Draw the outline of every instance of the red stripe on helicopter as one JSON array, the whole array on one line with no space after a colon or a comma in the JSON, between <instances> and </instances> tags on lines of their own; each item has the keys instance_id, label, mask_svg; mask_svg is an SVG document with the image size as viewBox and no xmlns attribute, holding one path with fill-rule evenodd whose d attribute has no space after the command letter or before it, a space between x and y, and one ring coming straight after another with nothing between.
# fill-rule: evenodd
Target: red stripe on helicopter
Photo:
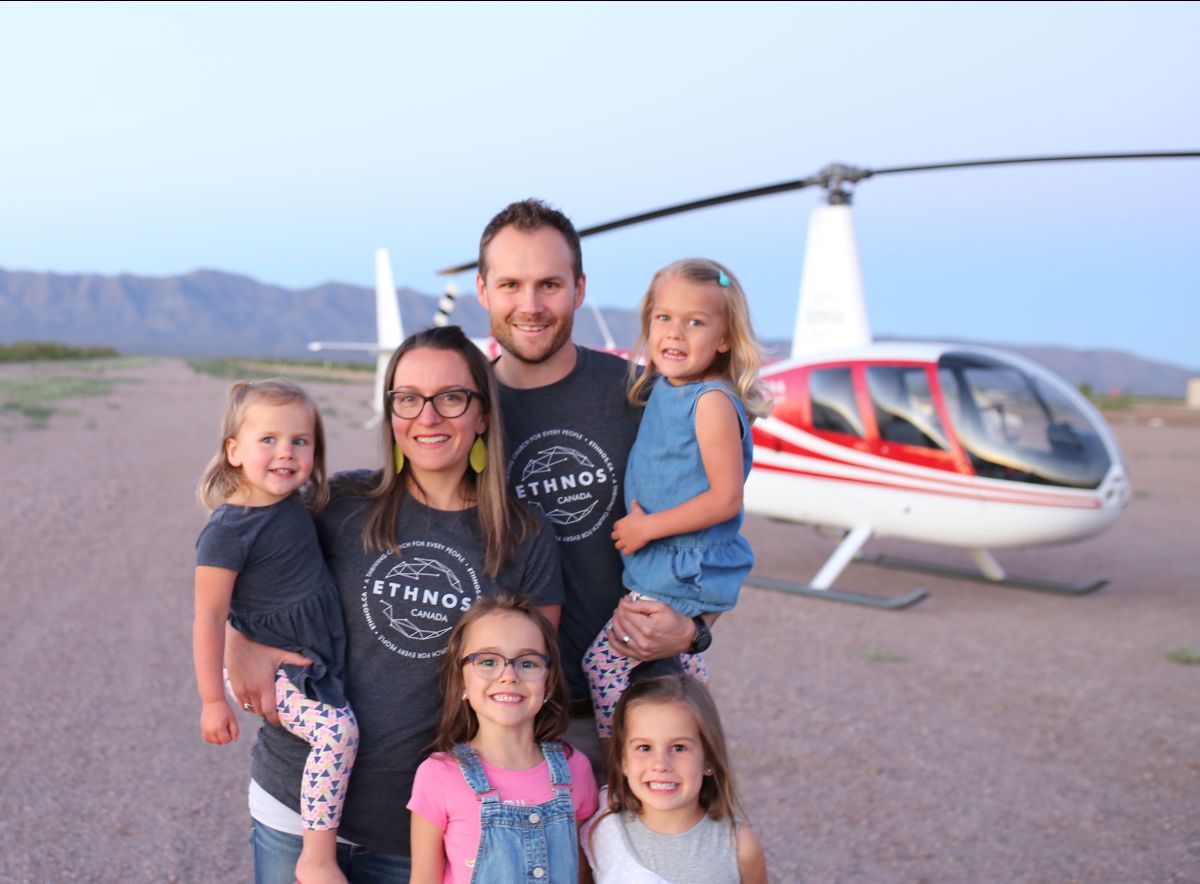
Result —
<instances>
[{"instance_id":1,"label":"red stripe on helicopter","mask_svg":"<svg viewBox=\"0 0 1200 884\"><path fill-rule=\"evenodd\" d=\"M998 493L979 488L967 490L947 488L930 488L881 480L849 477L776 465L754 462L754 468L832 481L868 485L891 489L911 491L915 493L965 498L1001 503L1038 505L1065 508L1101 509L1101 502L1097 499L1081 499L1059 495L1031 495L997 489Z\"/></svg>"},{"instance_id":2,"label":"red stripe on helicopter","mask_svg":"<svg viewBox=\"0 0 1200 884\"><path fill-rule=\"evenodd\" d=\"M980 478L974 474L965 475L957 472L948 459L944 466L932 465L907 458L886 456L872 451L869 443L864 440L862 445L856 445L851 449L871 459L876 463L865 464L843 457L838 457L798 445L773 434L763 427L756 427L754 431L762 435L755 442L768 441L755 446L771 452L808 458L854 469L865 470L909 481L917 480L966 488L978 493ZM1073 496L1031 490L1024 493L1029 503L1054 499L1064 501L1061 505L1076 508L1084 506ZM917 475L885 465L897 461L917 468L931 471L929 475ZM1022 492L997 489L1003 495L1016 495ZM862 480L870 484L883 484L895 487L889 482L872 483L868 480ZM987 499L998 499L991 495L986 495ZM811 475L824 476L828 474L812 473ZM791 468L772 467L786 471ZM807 432L800 430L803 435L810 436ZM831 446L841 443L830 441ZM802 474L806 471L794 470Z\"/></svg>"}]
</instances>

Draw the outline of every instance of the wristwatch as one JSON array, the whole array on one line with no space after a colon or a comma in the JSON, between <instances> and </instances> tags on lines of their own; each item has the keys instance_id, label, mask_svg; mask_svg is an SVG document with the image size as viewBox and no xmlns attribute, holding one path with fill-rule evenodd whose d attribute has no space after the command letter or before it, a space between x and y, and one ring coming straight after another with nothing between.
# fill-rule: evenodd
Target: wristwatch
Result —
<instances>
[{"instance_id":1,"label":"wristwatch","mask_svg":"<svg viewBox=\"0 0 1200 884\"><path fill-rule=\"evenodd\" d=\"M696 628L695 636L688 652L692 654L700 653L708 649L712 642L712 634L707 624L700 615L691 618Z\"/></svg>"}]
</instances>

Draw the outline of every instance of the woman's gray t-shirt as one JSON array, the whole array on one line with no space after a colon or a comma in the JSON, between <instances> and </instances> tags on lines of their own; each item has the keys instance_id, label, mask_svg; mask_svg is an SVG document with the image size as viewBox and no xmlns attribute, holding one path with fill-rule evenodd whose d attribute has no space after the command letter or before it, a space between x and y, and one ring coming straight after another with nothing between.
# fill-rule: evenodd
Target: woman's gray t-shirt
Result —
<instances>
[{"instance_id":1,"label":"woman's gray t-shirt","mask_svg":"<svg viewBox=\"0 0 1200 884\"><path fill-rule=\"evenodd\" d=\"M331 501L317 519L318 534L341 601L348 641L344 686L359 723L361 741L338 834L364 847L407 855L409 851L409 801L414 773L433 738L441 704L437 677L451 630L475 599L504 590L520 592L539 605L563 603L564 596L554 531L539 519L540 530L518 545L508 566L493 579L483 569L485 550L476 509L451 512L431 509L408 497L399 510L396 552L365 551L361 534L372 503L362 493L376 483L377 474L361 471L335 476L331 482ZM301 775L308 746L276 726L263 725L252 755L252 778L270 794L294 809L298 808Z\"/></svg>"}]
</instances>

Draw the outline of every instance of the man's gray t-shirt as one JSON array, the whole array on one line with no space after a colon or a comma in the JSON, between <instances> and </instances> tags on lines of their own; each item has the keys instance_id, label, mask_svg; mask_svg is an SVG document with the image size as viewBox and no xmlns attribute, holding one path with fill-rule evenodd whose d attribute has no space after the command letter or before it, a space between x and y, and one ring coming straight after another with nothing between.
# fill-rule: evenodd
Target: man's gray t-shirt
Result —
<instances>
[{"instance_id":1,"label":"man's gray t-shirt","mask_svg":"<svg viewBox=\"0 0 1200 884\"><path fill-rule=\"evenodd\" d=\"M560 629L560 642L572 697L588 697L587 684L581 669L581 657L613 612L624 591L622 581L623 564L610 536L614 522L625 515L622 486L627 457L635 438L642 409L629 406L626 396L627 361L612 355L578 347L576 367L557 383L528 390L499 385L508 453L508 481L519 498L538 507L556 529L566 594Z\"/></svg>"},{"instance_id":2,"label":"man's gray t-shirt","mask_svg":"<svg viewBox=\"0 0 1200 884\"><path fill-rule=\"evenodd\" d=\"M360 727L360 742L339 834L367 848L408 855L410 850L408 802L416 769L433 739L442 701L437 678L451 630L475 599L504 590L521 592L538 605L564 603L562 581L554 535L547 524L517 547L509 565L493 579L483 570L485 552L476 509L454 512L433 510L408 497L399 511L396 553L363 550L362 530L372 504L361 493L375 484L378 475L362 470L333 477L330 502L317 518L318 533L341 600L348 637L344 685ZM299 807L299 787L308 745L279 728L263 725L252 754L252 778L270 794L294 809Z\"/></svg>"}]
</instances>

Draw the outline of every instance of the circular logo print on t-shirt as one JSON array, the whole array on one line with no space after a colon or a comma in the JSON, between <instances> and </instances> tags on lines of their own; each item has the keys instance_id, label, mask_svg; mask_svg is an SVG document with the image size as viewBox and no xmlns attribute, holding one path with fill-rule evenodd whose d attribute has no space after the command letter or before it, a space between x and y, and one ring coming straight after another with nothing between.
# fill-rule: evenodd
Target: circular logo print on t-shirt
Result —
<instances>
[{"instance_id":1,"label":"circular logo print on t-shirt","mask_svg":"<svg viewBox=\"0 0 1200 884\"><path fill-rule=\"evenodd\" d=\"M508 478L518 498L537 506L554 525L560 542L580 541L595 532L613 510L619 490L611 458L594 440L572 430L557 429L543 431L530 437L516 448L509 461Z\"/></svg>"},{"instance_id":2,"label":"circular logo print on t-shirt","mask_svg":"<svg viewBox=\"0 0 1200 884\"><path fill-rule=\"evenodd\" d=\"M426 659L443 655L449 634L462 615L482 593L476 571L457 550L434 541L410 541L401 545L398 554L389 553L379 556L368 569L364 577L361 599L361 611L367 626L379 641L390 650L403 656Z\"/></svg>"}]
</instances>

